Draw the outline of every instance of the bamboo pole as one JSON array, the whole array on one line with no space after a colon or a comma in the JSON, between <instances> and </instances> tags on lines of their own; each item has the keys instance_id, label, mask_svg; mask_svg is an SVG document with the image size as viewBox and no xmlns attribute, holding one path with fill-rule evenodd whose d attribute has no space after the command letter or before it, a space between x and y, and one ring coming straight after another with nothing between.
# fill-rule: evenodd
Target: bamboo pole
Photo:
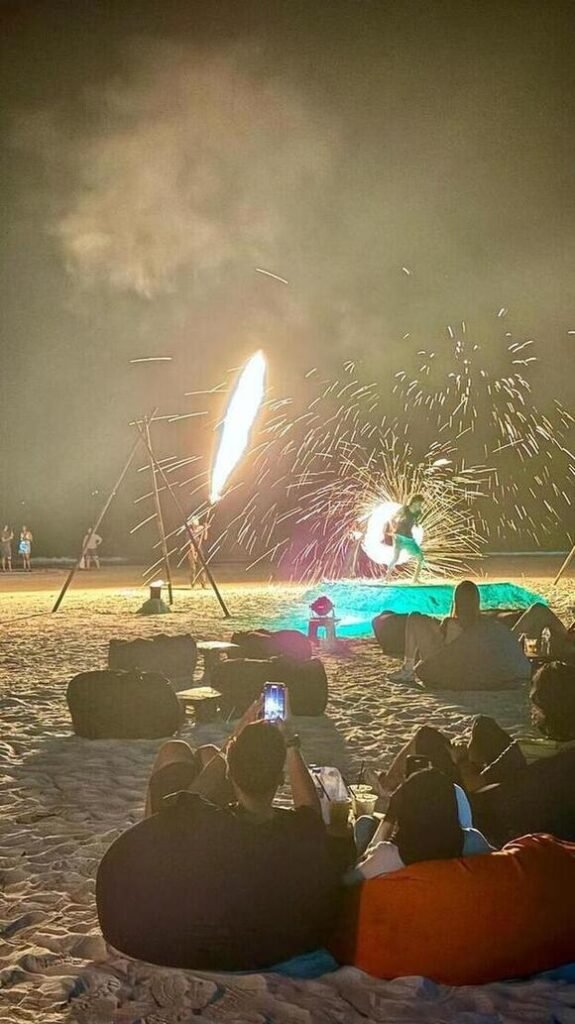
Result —
<instances>
[{"instance_id":1,"label":"bamboo pole","mask_svg":"<svg viewBox=\"0 0 575 1024\"><path fill-rule=\"evenodd\" d=\"M159 535L168 589L169 605L173 605L173 598L171 568L169 558L159 491L157 481L157 475L154 461L152 458L149 465L152 473L154 502L156 510ZM145 443L149 453L153 451L151 442L150 423L149 419L145 417L144 421Z\"/></svg>"},{"instance_id":2,"label":"bamboo pole","mask_svg":"<svg viewBox=\"0 0 575 1024\"><path fill-rule=\"evenodd\" d=\"M111 492L110 493L94 525L86 536L81 552L76 562L72 567L57 598L55 603L51 610L53 613L57 612L70 585L87 551L89 542L94 533L96 533L126 475L142 439L138 438L135 443Z\"/></svg>"},{"instance_id":3,"label":"bamboo pole","mask_svg":"<svg viewBox=\"0 0 575 1024\"><path fill-rule=\"evenodd\" d=\"M148 447L146 440L145 431L139 422L137 428L143 442L148 448L149 455L154 465L170 495L182 520L183 526L193 547L221 607L225 618L231 618L229 610L221 594L207 562L200 547L197 543L192 531L188 523L185 512L173 488L162 467L158 462L152 449Z\"/></svg>"},{"instance_id":4,"label":"bamboo pole","mask_svg":"<svg viewBox=\"0 0 575 1024\"><path fill-rule=\"evenodd\" d=\"M559 581L561 577L575 557L575 544L573 547L560 568L558 573L553 582L554 587Z\"/></svg>"}]
</instances>

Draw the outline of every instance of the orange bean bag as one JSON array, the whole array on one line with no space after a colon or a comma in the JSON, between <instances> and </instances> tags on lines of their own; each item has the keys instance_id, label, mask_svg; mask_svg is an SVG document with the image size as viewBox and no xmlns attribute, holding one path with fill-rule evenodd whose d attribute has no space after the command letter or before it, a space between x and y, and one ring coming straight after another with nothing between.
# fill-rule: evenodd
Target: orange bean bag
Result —
<instances>
[{"instance_id":1,"label":"orange bean bag","mask_svg":"<svg viewBox=\"0 0 575 1024\"><path fill-rule=\"evenodd\" d=\"M451 860L414 864L388 876L367 881L349 891L337 935L330 948L339 962L353 965L376 977L388 979L418 974L449 985L481 984L530 974L562 965L575 958L575 845L542 834L524 837L509 844L501 852Z\"/></svg>"}]
</instances>

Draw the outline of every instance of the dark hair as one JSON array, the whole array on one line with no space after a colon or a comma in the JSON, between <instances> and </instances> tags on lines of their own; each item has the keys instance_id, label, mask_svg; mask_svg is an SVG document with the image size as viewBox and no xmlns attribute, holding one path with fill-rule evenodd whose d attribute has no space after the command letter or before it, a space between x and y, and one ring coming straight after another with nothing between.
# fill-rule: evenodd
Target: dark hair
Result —
<instances>
[{"instance_id":1,"label":"dark hair","mask_svg":"<svg viewBox=\"0 0 575 1024\"><path fill-rule=\"evenodd\" d=\"M550 738L560 741L575 740L575 666L555 661L539 667L533 678L530 694L530 699L533 705L541 711L542 717L538 723L538 727L543 734Z\"/></svg>"},{"instance_id":2,"label":"dark hair","mask_svg":"<svg viewBox=\"0 0 575 1024\"><path fill-rule=\"evenodd\" d=\"M415 737L415 753L428 759L432 766L445 774L453 781L458 777L456 767L450 753L451 741L434 727L424 726L417 730Z\"/></svg>"},{"instance_id":3,"label":"dark hair","mask_svg":"<svg viewBox=\"0 0 575 1024\"><path fill-rule=\"evenodd\" d=\"M262 796L275 791L281 782L286 754L285 740L277 727L267 722L256 722L245 727L242 731L230 744L227 754L227 760L230 779L247 795Z\"/></svg>"},{"instance_id":4,"label":"dark hair","mask_svg":"<svg viewBox=\"0 0 575 1024\"><path fill-rule=\"evenodd\" d=\"M454 596L454 608L457 619L464 630L474 624L479 620L480 614L480 593L476 584L469 580L464 580L459 583L455 589Z\"/></svg>"},{"instance_id":5,"label":"dark hair","mask_svg":"<svg viewBox=\"0 0 575 1024\"><path fill-rule=\"evenodd\" d=\"M424 503L424 496L420 494L416 494L411 497L408 503L408 507L412 505L414 502L423 503Z\"/></svg>"},{"instance_id":6,"label":"dark hair","mask_svg":"<svg viewBox=\"0 0 575 1024\"><path fill-rule=\"evenodd\" d=\"M391 799L389 814L397 823L395 839L401 859L405 865L423 861L450 859L463 856L464 834L459 824L457 800L454 785L445 774L433 767L413 774L395 791Z\"/></svg>"}]
</instances>

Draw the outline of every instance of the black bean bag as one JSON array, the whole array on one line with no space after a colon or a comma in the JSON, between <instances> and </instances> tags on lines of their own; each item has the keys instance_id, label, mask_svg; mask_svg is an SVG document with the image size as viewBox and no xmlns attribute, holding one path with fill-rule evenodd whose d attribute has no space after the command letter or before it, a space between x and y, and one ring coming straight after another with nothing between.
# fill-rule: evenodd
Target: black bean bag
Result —
<instances>
[{"instance_id":1,"label":"black bean bag","mask_svg":"<svg viewBox=\"0 0 575 1024\"><path fill-rule=\"evenodd\" d=\"M500 846L514 838L533 833L547 833L560 839L575 843L575 748L569 748L550 757L542 758L516 770L498 784L492 785L470 795L474 823L495 845Z\"/></svg>"},{"instance_id":2,"label":"black bean bag","mask_svg":"<svg viewBox=\"0 0 575 1024\"><path fill-rule=\"evenodd\" d=\"M265 682L282 682L288 687L291 711L294 716L317 716L324 713L328 697L328 685L324 666L318 658L303 662L291 658L283 657L263 660L251 659L230 659L215 666L212 675L212 686L222 694L220 706L225 716L239 717L261 693Z\"/></svg>"},{"instance_id":3,"label":"black bean bag","mask_svg":"<svg viewBox=\"0 0 575 1024\"><path fill-rule=\"evenodd\" d=\"M385 611L372 619L372 627L376 638L383 652L389 656L402 657L405 652L405 632L408 615Z\"/></svg>"},{"instance_id":4,"label":"black bean bag","mask_svg":"<svg viewBox=\"0 0 575 1024\"><path fill-rule=\"evenodd\" d=\"M192 681L197 660L196 642L190 635L170 636L161 633L152 639L139 638L132 641L114 639L109 642L108 667L112 669L139 669L146 672L157 672L172 680L183 680L188 686Z\"/></svg>"},{"instance_id":5,"label":"black bean bag","mask_svg":"<svg viewBox=\"0 0 575 1024\"><path fill-rule=\"evenodd\" d=\"M179 729L184 719L184 709L166 678L156 673L142 673L138 671L103 671L82 672L69 682L67 690L67 702L76 735L90 739L124 738L129 739L170 737Z\"/></svg>"},{"instance_id":6,"label":"black bean bag","mask_svg":"<svg viewBox=\"0 0 575 1024\"><path fill-rule=\"evenodd\" d=\"M312 645L304 634L296 630L279 630L274 632L264 629L244 632L237 632L232 635L232 642L238 646L238 651L231 652L231 657L235 657L259 660L282 656L288 656L302 661L312 659Z\"/></svg>"},{"instance_id":7,"label":"black bean bag","mask_svg":"<svg viewBox=\"0 0 575 1024\"><path fill-rule=\"evenodd\" d=\"M330 861L323 825L312 810L278 812L280 821L255 825L188 792L166 798L160 812L124 832L107 851L97 871L96 896L99 921L103 935L111 945L132 957L169 967L211 970L257 970L324 945L337 909L338 877Z\"/></svg>"},{"instance_id":8,"label":"black bean bag","mask_svg":"<svg viewBox=\"0 0 575 1024\"><path fill-rule=\"evenodd\" d=\"M531 676L531 666L514 635L503 625L494 619L485 618L465 630L461 635L416 666L416 675L428 688L446 690L495 690L515 687L529 680Z\"/></svg>"}]
</instances>

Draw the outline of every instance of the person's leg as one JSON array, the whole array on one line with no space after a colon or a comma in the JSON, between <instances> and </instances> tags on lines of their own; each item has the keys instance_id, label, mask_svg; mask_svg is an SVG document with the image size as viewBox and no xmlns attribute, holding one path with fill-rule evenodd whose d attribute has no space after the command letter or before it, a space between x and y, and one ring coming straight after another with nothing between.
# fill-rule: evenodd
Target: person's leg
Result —
<instances>
[{"instance_id":1,"label":"person's leg","mask_svg":"<svg viewBox=\"0 0 575 1024\"><path fill-rule=\"evenodd\" d=\"M416 560L416 568L413 579L413 583L418 583L424 562L424 557L422 549L414 541L414 548L418 550L413 552L413 555Z\"/></svg>"},{"instance_id":2,"label":"person's leg","mask_svg":"<svg viewBox=\"0 0 575 1024\"><path fill-rule=\"evenodd\" d=\"M439 620L427 615L419 613L410 613L406 624L405 637L405 653L402 668L390 677L396 681L409 681L415 679L415 667L416 661L425 659L442 647L444 643L444 639Z\"/></svg>"},{"instance_id":3,"label":"person's leg","mask_svg":"<svg viewBox=\"0 0 575 1024\"><path fill-rule=\"evenodd\" d=\"M145 809L145 818L158 809L158 804L166 793L162 791L172 783L172 775L174 779L179 773L184 778L187 772L166 772L160 777L161 771L174 765L183 765L189 769L189 779L185 789L199 773L201 767L195 753L187 742L182 740L167 740L160 748L157 754L151 771L147 789ZM175 790L167 788L168 793Z\"/></svg>"},{"instance_id":4,"label":"person's leg","mask_svg":"<svg viewBox=\"0 0 575 1024\"><path fill-rule=\"evenodd\" d=\"M160 749L153 764L147 791L145 810L146 817L158 810L164 797L171 793L183 790L194 792L214 803L225 805L233 798L233 790L226 776L226 761L218 748L212 745L204 745L194 751L185 740L167 740Z\"/></svg>"},{"instance_id":5,"label":"person's leg","mask_svg":"<svg viewBox=\"0 0 575 1024\"><path fill-rule=\"evenodd\" d=\"M523 634L533 637L539 636L544 628L549 628L553 636L565 640L568 636L568 630L554 612L548 606L539 602L530 606L519 618L511 630L517 637Z\"/></svg>"},{"instance_id":6,"label":"person's leg","mask_svg":"<svg viewBox=\"0 0 575 1024\"><path fill-rule=\"evenodd\" d=\"M95 551L93 556L96 569L99 570L100 568L100 564L99 555Z\"/></svg>"},{"instance_id":7,"label":"person's leg","mask_svg":"<svg viewBox=\"0 0 575 1024\"><path fill-rule=\"evenodd\" d=\"M356 855L358 859L362 857L374 836L379 824L379 819L371 815L362 815L355 821L354 828L354 836L356 851Z\"/></svg>"},{"instance_id":8,"label":"person's leg","mask_svg":"<svg viewBox=\"0 0 575 1024\"><path fill-rule=\"evenodd\" d=\"M386 578L387 582L389 580L398 562L402 549L402 544L400 539L398 536L394 536L393 541L393 550L392 557L387 569Z\"/></svg>"}]
</instances>

